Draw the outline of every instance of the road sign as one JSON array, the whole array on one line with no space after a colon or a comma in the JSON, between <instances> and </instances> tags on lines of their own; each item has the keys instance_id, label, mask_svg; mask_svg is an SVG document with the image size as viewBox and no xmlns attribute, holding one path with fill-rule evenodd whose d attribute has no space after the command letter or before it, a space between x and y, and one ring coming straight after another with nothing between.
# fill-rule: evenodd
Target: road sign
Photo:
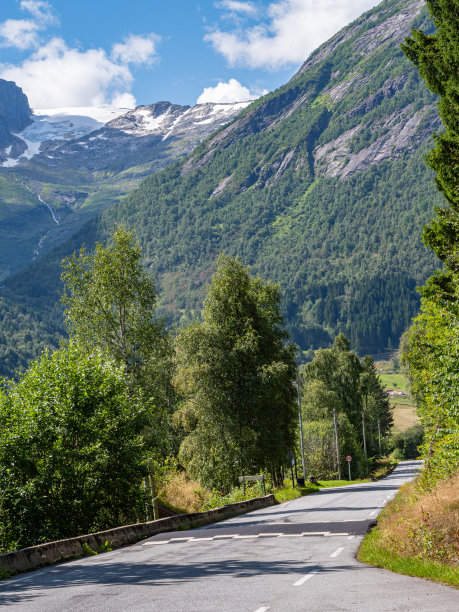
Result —
<instances>
[{"instance_id":1,"label":"road sign","mask_svg":"<svg viewBox=\"0 0 459 612\"><path fill-rule=\"evenodd\" d=\"M347 457L346 455L346 460L348 463L352 462L352 456L348 455Z\"/></svg>"}]
</instances>

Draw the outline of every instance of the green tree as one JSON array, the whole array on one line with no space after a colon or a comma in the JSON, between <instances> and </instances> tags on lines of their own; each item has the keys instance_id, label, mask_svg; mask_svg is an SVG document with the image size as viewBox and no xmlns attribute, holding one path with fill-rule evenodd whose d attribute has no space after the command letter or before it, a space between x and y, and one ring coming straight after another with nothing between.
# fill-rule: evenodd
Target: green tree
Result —
<instances>
[{"instance_id":1,"label":"green tree","mask_svg":"<svg viewBox=\"0 0 459 612\"><path fill-rule=\"evenodd\" d=\"M165 337L164 321L155 316L157 293L153 280L142 267L140 246L134 242L134 234L120 225L112 234L108 245L97 243L93 254L87 254L82 246L78 255L74 254L63 261L62 280L64 284L62 303L66 306L65 315L70 335L89 348L96 346L103 348L125 367L126 372L136 379L142 376L154 357L155 350Z\"/></svg>"},{"instance_id":2,"label":"green tree","mask_svg":"<svg viewBox=\"0 0 459 612\"><path fill-rule=\"evenodd\" d=\"M343 334L339 334L335 339L333 347L329 349L320 349L315 352L314 359L304 366L302 376L307 384L313 381L320 381L326 391L334 394L333 406L339 411L345 413L352 424L357 430L360 424L362 400L360 389L360 376L362 369L359 358L350 348L349 342ZM303 394L303 402L308 405L309 397ZM328 406L327 402L324 407Z\"/></svg>"},{"instance_id":3,"label":"green tree","mask_svg":"<svg viewBox=\"0 0 459 612\"><path fill-rule=\"evenodd\" d=\"M0 547L5 550L56 540L132 522L143 515L142 493L143 461L143 444L140 433L148 420L149 404L147 400L128 392L127 378L122 368L100 351L89 352L72 341L51 355L45 354L30 367L17 383L12 383L0 393Z\"/></svg>"},{"instance_id":4,"label":"green tree","mask_svg":"<svg viewBox=\"0 0 459 612\"><path fill-rule=\"evenodd\" d=\"M384 389L377 373L375 363L371 356L367 355L362 359L362 373L360 379L363 398L363 418L367 426L366 431L366 435L368 446L368 453L371 455L382 453L382 442L383 438L389 435L393 422L393 418L388 395Z\"/></svg>"},{"instance_id":5,"label":"green tree","mask_svg":"<svg viewBox=\"0 0 459 612\"><path fill-rule=\"evenodd\" d=\"M162 446L162 454L177 452L177 441L171 430L170 421L175 401L172 384L172 345L166 330L164 320L156 314L157 292L153 279L143 267L141 248L134 238L134 233L119 225L111 235L107 245L97 243L93 253L86 253L83 246L78 253L64 259L62 278L64 285L62 301L66 307L65 316L70 335L89 351L97 347L110 355L123 366L133 388L140 387L144 394L154 399L156 410L155 424L146 433L150 440L150 447L158 449Z\"/></svg>"},{"instance_id":6,"label":"green tree","mask_svg":"<svg viewBox=\"0 0 459 612\"><path fill-rule=\"evenodd\" d=\"M280 295L278 286L252 277L239 261L220 256L206 297L202 314L202 321L180 331L177 339L178 385L186 398L176 418L189 432L180 449L180 457L190 473L210 487L228 488L236 483L238 476L269 468L276 475L284 462L287 450L292 447L296 422L294 379L296 374L295 350L283 329L279 306Z\"/></svg>"},{"instance_id":7,"label":"green tree","mask_svg":"<svg viewBox=\"0 0 459 612\"><path fill-rule=\"evenodd\" d=\"M426 230L426 238L429 245L433 248L440 259L445 260L447 253L445 248L448 242L450 256L457 251L457 219L459 200L459 12L456 0L426 0L436 30L429 35L420 30L412 30L412 38L407 39L403 49L410 60L417 66L429 89L440 97L438 107L445 131L435 136L435 147L428 157L428 162L435 172L437 186L451 206L449 211L442 209L437 211L437 221L430 230Z\"/></svg>"},{"instance_id":8,"label":"green tree","mask_svg":"<svg viewBox=\"0 0 459 612\"><path fill-rule=\"evenodd\" d=\"M417 410L421 423L425 430L425 436L422 451L425 461L424 480L429 486L438 479L451 475L459 466L459 360L457 349L459 338L459 297L456 292L455 301L429 300L424 298L422 302L422 312L415 320L403 340L403 358L408 367L411 389L416 400Z\"/></svg>"},{"instance_id":9,"label":"green tree","mask_svg":"<svg viewBox=\"0 0 459 612\"><path fill-rule=\"evenodd\" d=\"M351 351L349 341L341 334L336 337L333 348L317 350L312 361L304 366L302 376L305 382L302 397L302 412L308 431L313 432L315 441L320 432L332 432L334 412L337 417L341 467L343 474L345 467L344 456L341 451L353 456L354 472L367 472L367 463L362 460L379 453L379 442L389 434L392 423L392 417L388 397L377 374L373 359L367 355L361 362L355 353ZM321 469L323 473L329 473L329 467L324 460ZM326 451L322 449L322 455L326 457ZM329 434L327 444L331 444ZM358 442L361 448L355 447ZM336 458L336 450L332 454Z\"/></svg>"},{"instance_id":10,"label":"green tree","mask_svg":"<svg viewBox=\"0 0 459 612\"><path fill-rule=\"evenodd\" d=\"M459 329L458 311L459 297L459 49L459 11L456 0L426 0L436 29L432 34L413 30L411 39L407 39L404 51L417 66L428 87L439 96L439 109L444 131L435 137L435 147L426 160L436 173L436 183L448 206L436 209L436 218L424 230L423 239L445 265L445 269L434 274L423 288L422 311L403 339L403 358L407 368L421 421L426 430L423 451L426 462L423 478L430 486L439 478L449 475L459 466L459 414L457 408L458 371L457 348Z\"/></svg>"}]
</instances>

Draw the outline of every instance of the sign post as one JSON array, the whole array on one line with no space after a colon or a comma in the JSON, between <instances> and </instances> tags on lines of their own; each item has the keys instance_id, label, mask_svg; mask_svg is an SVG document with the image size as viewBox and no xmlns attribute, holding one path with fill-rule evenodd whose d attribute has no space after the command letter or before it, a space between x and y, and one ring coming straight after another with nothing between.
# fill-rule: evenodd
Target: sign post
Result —
<instances>
[{"instance_id":1,"label":"sign post","mask_svg":"<svg viewBox=\"0 0 459 612\"><path fill-rule=\"evenodd\" d=\"M351 481L352 480L351 475L351 468L352 456L348 455L347 457L346 455L346 460L348 464L349 476L349 481Z\"/></svg>"},{"instance_id":2,"label":"sign post","mask_svg":"<svg viewBox=\"0 0 459 612\"><path fill-rule=\"evenodd\" d=\"M245 496L245 483L247 482L258 481L262 481L263 490L265 497L266 495L266 478L265 474L260 474L262 475L253 475L243 476L239 477L239 482L242 482L243 486L243 492Z\"/></svg>"}]
</instances>

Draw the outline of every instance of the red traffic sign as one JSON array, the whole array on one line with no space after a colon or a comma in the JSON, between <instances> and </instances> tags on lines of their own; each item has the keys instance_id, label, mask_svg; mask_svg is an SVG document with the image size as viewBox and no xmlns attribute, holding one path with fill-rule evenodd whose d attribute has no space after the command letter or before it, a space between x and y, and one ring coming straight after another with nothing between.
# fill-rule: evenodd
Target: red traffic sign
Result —
<instances>
[{"instance_id":1,"label":"red traffic sign","mask_svg":"<svg viewBox=\"0 0 459 612\"><path fill-rule=\"evenodd\" d=\"M346 461L348 462L352 462L352 456L348 455L347 457L346 455Z\"/></svg>"}]
</instances>

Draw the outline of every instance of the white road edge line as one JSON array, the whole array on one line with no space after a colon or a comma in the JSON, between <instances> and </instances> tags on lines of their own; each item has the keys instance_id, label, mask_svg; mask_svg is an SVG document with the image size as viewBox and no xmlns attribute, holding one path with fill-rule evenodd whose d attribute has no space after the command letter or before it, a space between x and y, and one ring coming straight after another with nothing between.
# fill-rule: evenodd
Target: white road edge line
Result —
<instances>
[{"instance_id":1,"label":"white road edge line","mask_svg":"<svg viewBox=\"0 0 459 612\"><path fill-rule=\"evenodd\" d=\"M293 586L300 586L303 584L308 580L313 577L313 575L318 573L319 571L319 569L315 569L313 570L294 583Z\"/></svg>"},{"instance_id":2,"label":"white road edge line","mask_svg":"<svg viewBox=\"0 0 459 612\"><path fill-rule=\"evenodd\" d=\"M340 547L331 554L330 555L331 558L337 557L344 549L344 547Z\"/></svg>"}]
</instances>

